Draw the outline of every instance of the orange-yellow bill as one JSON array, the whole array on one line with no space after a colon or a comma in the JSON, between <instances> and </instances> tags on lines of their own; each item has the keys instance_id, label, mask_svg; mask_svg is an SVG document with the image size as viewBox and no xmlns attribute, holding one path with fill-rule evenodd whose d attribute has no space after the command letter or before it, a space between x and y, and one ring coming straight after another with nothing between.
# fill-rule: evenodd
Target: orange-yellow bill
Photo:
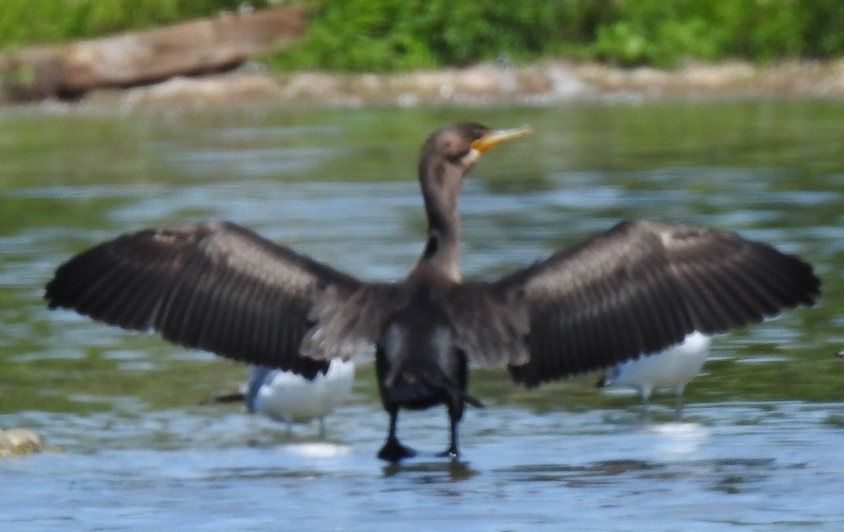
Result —
<instances>
[{"instance_id":1,"label":"orange-yellow bill","mask_svg":"<svg viewBox=\"0 0 844 532\"><path fill-rule=\"evenodd\" d=\"M498 144L523 137L532 133L531 127L526 126L517 128L494 130L473 142L471 147L482 153Z\"/></svg>"}]
</instances>

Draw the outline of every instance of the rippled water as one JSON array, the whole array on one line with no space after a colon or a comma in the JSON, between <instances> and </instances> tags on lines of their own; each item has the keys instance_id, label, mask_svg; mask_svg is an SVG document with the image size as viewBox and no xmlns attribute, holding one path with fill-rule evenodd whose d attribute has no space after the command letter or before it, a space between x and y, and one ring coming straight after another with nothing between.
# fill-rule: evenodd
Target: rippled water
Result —
<instances>
[{"instance_id":1,"label":"rippled water","mask_svg":"<svg viewBox=\"0 0 844 532\"><path fill-rule=\"evenodd\" d=\"M31 426L62 450L0 461L0 527L12 530L134 528L418 530L432 528L498 530L546 529L611 530L839 529L844 519L841 485L844 470L844 359L833 355L844 347L844 207L844 103L838 101L784 101L579 103L553 108L484 108L317 110L250 108L202 112L150 111L127 114L94 110L5 110L0 124L0 427ZM598 392L593 374L531 391L517 389L500 372L474 371L471 387L489 408L469 411L462 425L463 461L453 464L433 456L446 444L446 416L440 409L402 416L402 438L423 455L400 466L386 466L375 458L388 422L378 403L370 364L363 363L352 400L329 418L325 437L315 425L287 429L232 407L199 406L201 399L236 386L245 373L241 366L168 345L156 337L124 333L66 312L48 312L41 301L42 287L57 264L78 250L124 231L187 219L227 218L362 277L387 280L403 275L421 249L424 220L413 175L419 142L436 126L464 117L503 127L531 123L537 135L486 154L465 185L460 205L464 220L464 271L471 276L498 275L628 217L682 221L735 230L811 260L824 281L823 304L717 338L703 375L688 385L684 418L673 419L671 396L657 396L650 419L642 419L636 396Z\"/></svg>"}]
</instances>

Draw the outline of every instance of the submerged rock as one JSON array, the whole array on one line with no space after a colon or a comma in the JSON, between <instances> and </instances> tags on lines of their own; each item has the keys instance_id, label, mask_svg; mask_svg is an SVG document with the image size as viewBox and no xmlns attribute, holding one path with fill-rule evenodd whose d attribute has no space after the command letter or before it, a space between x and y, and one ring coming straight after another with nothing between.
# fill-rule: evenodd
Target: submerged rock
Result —
<instances>
[{"instance_id":1,"label":"submerged rock","mask_svg":"<svg viewBox=\"0 0 844 532\"><path fill-rule=\"evenodd\" d=\"M26 428L14 428L6 430L0 429L0 457L15 455L25 455L40 452L49 448L38 434L31 430Z\"/></svg>"}]
</instances>

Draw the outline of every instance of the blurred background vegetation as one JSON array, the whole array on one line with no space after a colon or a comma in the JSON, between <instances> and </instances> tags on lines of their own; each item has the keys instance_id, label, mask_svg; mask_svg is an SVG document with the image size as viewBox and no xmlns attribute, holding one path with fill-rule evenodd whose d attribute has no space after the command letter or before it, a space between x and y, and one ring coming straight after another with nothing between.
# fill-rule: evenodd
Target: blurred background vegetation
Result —
<instances>
[{"instance_id":1,"label":"blurred background vegetation","mask_svg":"<svg viewBox=\"0 0 844 532\"><path fill-rule=\"evenodd\" d=\"M279 69L318 69L380 72L465 65L506 55L516 63L550 57L603 61L621 65L648 65L671 67L690 59L709 61L736 58L760 62L798 58L826 59L844 54L844 4L839 0L509 0L483 2L475 0L305 0L288 1L254 0L248 4L257 9L279 4L304 5L312 14L308 35L291 48L264 59ZM29 44L54 43L161 25L242 8L247 4L239 0L3 0L0 12L0 48L7 49Z\"/></svg>"}]
</instances>

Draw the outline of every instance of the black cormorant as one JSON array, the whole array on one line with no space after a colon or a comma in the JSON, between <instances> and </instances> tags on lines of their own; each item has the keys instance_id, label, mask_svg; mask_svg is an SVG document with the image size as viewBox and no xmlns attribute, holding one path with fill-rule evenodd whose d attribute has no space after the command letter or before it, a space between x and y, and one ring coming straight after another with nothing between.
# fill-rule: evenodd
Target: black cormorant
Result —
<instances>
[{"instance_id":1,"label":"black cormorant","mask_svg":"<svg viewBox=\"0 0 844 532\"><path fill-rule=\"evenodd\" d=\"M249 230L226 221L194 223L128 233L82 252L59 267L45 290L50 308L67 307L104 322L135 330L156 330L167 340L249 363L295 371L312 377L334 358L348 359L374 343L379 391L390 420L388 438L377 456L393 462L414 454L396 438L398 409L446 405L450 420L450 444L443 455L458 456L457 427L466 403L480 404L467 393L467 364L508 369L513 380L528 387L603 367L677 344L694 331L708 334L759 321L786 308L815 303L821 284L808 263L732 233L682 225L628 220L548 258L492 281L465 281L461 278L457 198L464 176L488 148L526 134L527 129L493 130L476 123L459 123L434 131L422 145L418 173L428 221L427 239L420 257L404 279L391 283L367 282L266 240Z\"/></svg>"}]
</instances>

